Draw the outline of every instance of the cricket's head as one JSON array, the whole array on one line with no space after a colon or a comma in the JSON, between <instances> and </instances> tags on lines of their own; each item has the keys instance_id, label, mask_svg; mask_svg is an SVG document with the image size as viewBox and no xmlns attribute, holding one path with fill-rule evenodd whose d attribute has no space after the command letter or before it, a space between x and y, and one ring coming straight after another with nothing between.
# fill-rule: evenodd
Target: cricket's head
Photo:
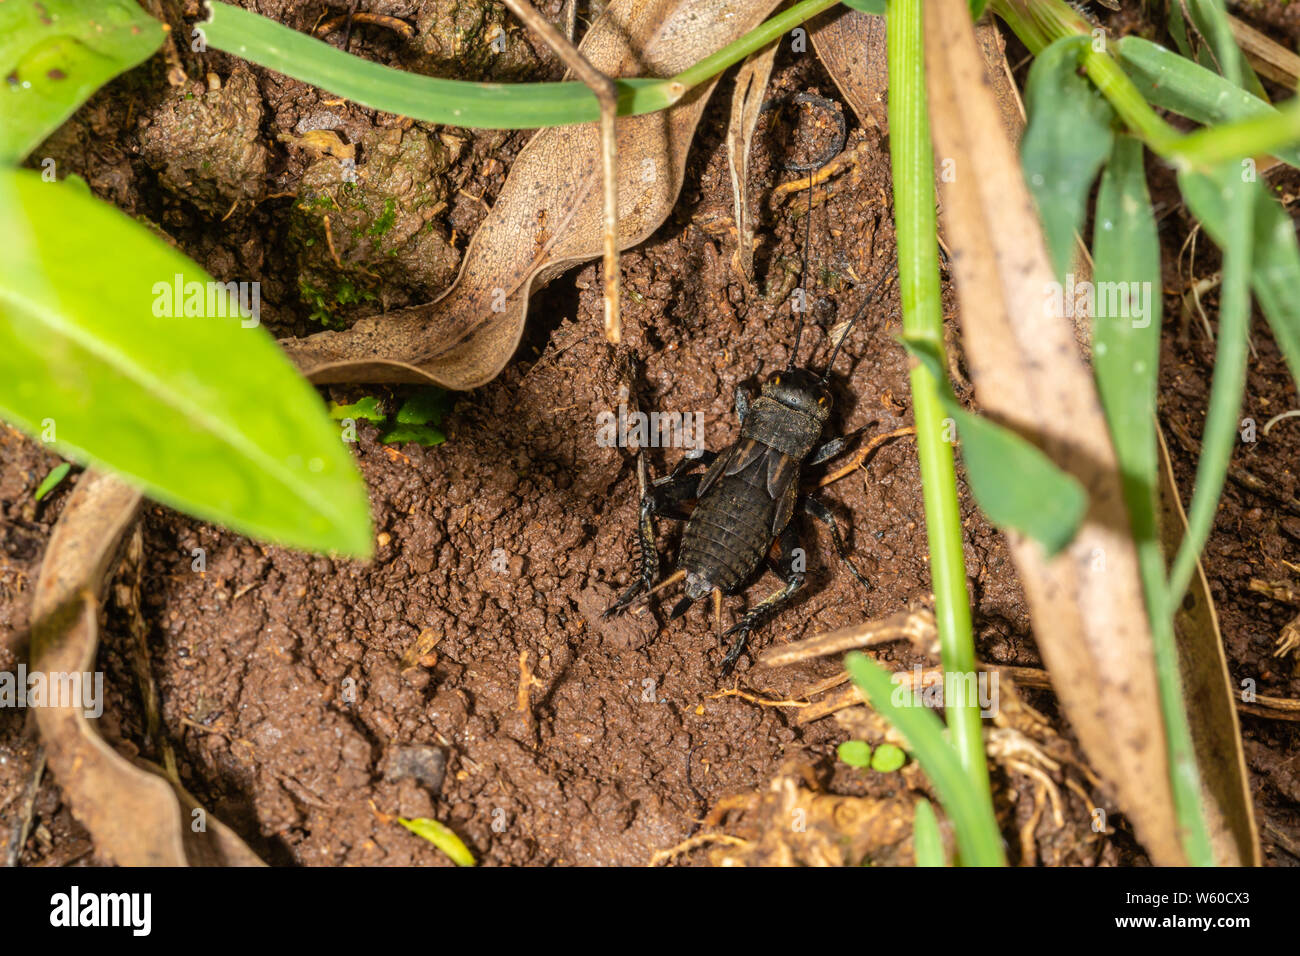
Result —
<instances>
[{"instance_id":1,"label":"cricket's head","mask_svg":"<svg viewBox=\"0 0 1300 956\"><path fill-rule=\"evenodd\" d=\"M832 396L826 382L816 373L808 369L794 367L781 370L771 375L763 385L761 391L764 396L772 399L789 408L803 412L824 423L828 417L832 406Z\"/></svg>"}]
</instances>

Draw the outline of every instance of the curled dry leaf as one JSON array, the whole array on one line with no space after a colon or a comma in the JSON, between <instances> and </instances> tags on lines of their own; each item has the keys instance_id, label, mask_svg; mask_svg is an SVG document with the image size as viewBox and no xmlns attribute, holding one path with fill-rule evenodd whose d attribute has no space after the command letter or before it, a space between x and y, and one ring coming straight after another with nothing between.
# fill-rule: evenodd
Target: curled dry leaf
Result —
<instances>
[{"instance_id":1,"label":"curled dry leaf","mask_svg":"<svg viewBox=\"0 0 1300 956\"><path fill-rule=\"evenodd\" d=\"M964 0L928 0L925 10L928 82L937 154L955 160L956 183L944 183L944 218L960 300L963 338L979 402L989 414L1034 442L1059 466L1081 482L1089 494L1089 511L1074 541L1056 557L1046 560L1039 546L1016 534L1007 535L1028 601L1037 642L1060 699L1090 762L1108 785L1155 863L1163 865L1185 863L1174 810L1151 636L1115 457L1094 382L1078 350L1071 324L1044 313L1053 276L1041 230L1011 141L1005 134Z\"/></svg>"},{"instance_id":2,"label":"curled dry leaf","mask_svg":"<svg viewBox=\"0 0 1300 956\"><path fill-rule=\"evenodd\" d=\"M811 36L815 52L862 123L877 126L883 132L888 132L887 88L888 81L886 21L884 17L842 7L837 8L813 21Z\"/></svg>"},{"instance_id":3,"label":"curled dry leaf","mask_svg":"<svg viewBox=\"0 0 1300 956\"><path fill-rule=\"evenodd\" d=\"M86 716L79 700L52 701L34 711L50 767L75 817L88 829L97 849L119 865L164 866L207 865L261 865L258 857L227 828L208 814L199 833L191 825L199 805L181 788L150 769L137 766L108 746ZM92 471L83 475L61 515L47 547L33 599L29 674L45 673L51 692L64 676L93 672L98 640L98 592L124 532L134 520L141 494L107 474Z\"/></svg>"},{"instance_id":4,"label":"curled dry leaf","mask_svg":"<svg viewBox=\"0 0 1300 956\"><path fill-rule=\"evenodd\" d=\"M600 147L595 123L540 130L516 159L496 204L472 237L457 282L434 303L361 320L348 331L323 333L282 343L305 374L314 382L429 382L459 391L474 388L494 378L513 355L522 334L530 294L567 269L602 255L603 232ZM777 0L614 0L594 23L578 48L591 64L607 76L671 76L760 24ZM668 215L680 190L689 145L715 80L696 86L670 109L657 113L617 121L619 241L623 249L644 241Z\"/></svg>"},{"instance_id":5,"label":"curled dry leaf","mask_svg":"<svg viewBox=\"0 0 1300 956\"><path fill-rule=\"evenodd\" d=\"M726 140L728 152L728 166L733 190L734 214L737 237L737 247L732 259L732 267L741 279L752 278L754 246L754 228L749 209L748 179L749 157L756 128L769 82L778 45L773 43L748 57L736 76Z\"/></svg>"}]
</instances>

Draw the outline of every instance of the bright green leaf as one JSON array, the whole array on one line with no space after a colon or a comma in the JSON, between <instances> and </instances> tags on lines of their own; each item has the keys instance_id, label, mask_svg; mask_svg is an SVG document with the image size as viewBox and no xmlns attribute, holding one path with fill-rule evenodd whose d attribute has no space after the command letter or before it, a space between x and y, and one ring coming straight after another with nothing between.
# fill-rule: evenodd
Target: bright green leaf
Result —
<instances>
[{"instance_id":1,"label":"bright green leaf","mask_svg":"<svg viewBox=\"0 0 1300 956\"><path fill-rule=\"evenodd\" d=\"M917 801L915 809L913 843L917 867L941 867L946 866L943 844L934 810L929 801L923 798Z\"/></svg>"},{"instance_id":2,"label":"bright green leaf","mask_svg":"<svg viewBox=\"0 0 1300 956\"><path fill-rule=\"evenodd\" d=\"M1219 75L1168 49L1137 36L1129 35L1114 44L1122 66L1144 98L1154 105L1201 123L1214 126L1256 117L1277 116L1279 111L1263 100L1242 89ZM1293 147L1278 147L1273 155L1293 166L1300 166L1300 149Z\"/></svg>"},{"instance_id":3,"label":"bright green leaf","mask_svg":"<svg viewBox=\"0 0 1300 956\"><path fill-rule=\"evenodd\" d=\"M357 420L363 419L381 423L387 418L387 414L380 400L373 396L366 396L349 405L340 405L333 402L329 403L328 412L331 418L340 421L348 419Z\"/></svg>"},{"instance_id":4,"label":"bright green leaf","mask_svg":"<svg viewBox=\"0 0 1300 956\"><path fill-rule=\"evenodd\" d=\"M113 207L62 183L47 183L30 171L0 171L0 234L6 238L5 270L0 280L0 415L30 434L47 438L67 459L113 468L163 503L247 534L302 548L368 556L372 548L366 489L338 432L324 414L320 398L252 317L242 317L200 267Z\"/></svg>"},{"instance_id":5,"label":"bright green leaf","mask_svg":"<svg viewBox=\"0 0 1300 956\"><path fill-rule=\"evenodd\" d=\"M1092 43L1089 36L1070 36L1052 43L1036 58L1029 75L1025 96L1028 122L1021 144L1021 161L1026 181L1035 199L1043 225L1056 276L1063 279L1070 266L1076 234L1084 219L1087 199L1097 173L1110 151L1115 113L1107 102L1087 78L1079 75L1080 55Z\"/></svg>"},{"instance_id":6,"label":"bright green leaf","mask_svg":"<svg viewBox=\"0 0 1300 956\"><path fill-rule=\"evenodd\" d=\"M870 765L873 770L884 773L894 772L902 768L906 761L906 754L902 749L892 744L884 743L877 748L872 756Z\"/></svg>"},{"instance_id":7,"label":"bright green leaf","mask_svg":"<svg viewBox=\"0 0 1300 956\"><path fill-rule=\"evenodd\" d=\"M40 501L58 486L68 474L71 468L71 463L65 462L53 468L40 484L34 494L34 500Z\"/></svg>"},{"instance_id":8,"label":"bright green leaf","mask_svg":"<svg viewBox=\"0 0 1300 956\"><path fill-rule=\"evenodd\" d=\"M104 83L148 58L161 44L165 34L160 23L148 16L134 0L100 0L92 4L82 0L10 0L0 3L0 119L0 165L16 164L56 129Z\"/></svg>"},{"instance_id":9,"label":"bright green leaf","mask_svg":"<svg viewBox=\"0 0 1300 956\"><path fill-rule=\"evenodd\" d=\"M1249 186L1254 208L1254 232L1251 281L1252 289L1295 380L1300 385L1300 247L1291 218L1261 182ZM1219 191L1212 189L1198 189L1195 194L1193 211L1211 238L1222 247L1227 240L1229 207Z\"/></svg>"},{"instance_id":10,"label":"bright green leaf","mask_svg":"<svg viewBox=\"0 0 1300 956\"><path fill-rule=\"evenodd\" d=\"M1157 459L1155 420L1162 305L1159 238L1145 178L1142 143L1132 137L1118 137L1098 193L1093 244L1094 261L1093 358L1099 393L1116 450L1130 516L1138 540L1155 538Z\"/></svg>"},{"instance_id":11,"label":"bright green leaf","mask_svg":"<svg viewBox=\"0 0 1300 956\"><path fill-rule=\"evenodd\" d=\"M865 768L871 765L872 746L866 742L859 740L849 740L840 744L837 749L837 755L840 761L851 766Z\"/></svg>"},{"instance_id":12,"label":"bright green leaf","mask_svg":"<svg viewBox=\"0 0 1300 956\"><path fill-rule=\"evenodd\" d=\"M887 0L842 0L844 5L859 11L875 15L885 15L887 8Z\"/></svg>"},{"instance_id":13,"label":"bright green leaf","mask_svg":"<svg viewBox=\"0 0 1300 956\"><path fill-rule=\"evenodd\" d=\"M459 837L449 828L437 820L426 818L397 818L397 822L416 835L433 844L459 866L475 866L475 861L473 854Z\"/></svg>"},{"instance_id":14,"label":"bright green leaf","mask_svg":"<svg viewBox=\"0 0 1300 956\"><path fill-rule=\"evenodd\" d=\"M593 92L582 82L481 83L432 77L401 71L349 54L322 41L251 12L213 0L211 21L201 25L208 45L368 107L429 122L468 127L514 129L557 126L598 120L600 108ZM669 79L617 79L620 115L636 115L670 107L682 91Z\"/></svg>"},{"instance_id":15,"label":"bright green leaf","mask_svg":"<svg viewBox=\"0 0 1300 956\"><path fill-rule=\"evenodd\" d=\"M954 420L972 495L991 522L1000 527L1011 528L1039 542L1049 557L1061 551L1073 538L1087 509L1087 495L1079 481L1056 466L1042 451L1017 434L963 408L948 383L942 360L928 341L904 338L903 342L911 354L924 364L940 384L940 399L948 416Z\"/></svg>"},{"instance_id":16,"label":"bright green leaf","mask_svg":"<svg viewBox=\"0 0 1300 956\"><path fill-rule=\"evenodd\" d=\"M396 424L383 434L382 441L386 444L392 444L412 442L429 447L440 445L445 441L445 434L436 428L420 425L414 425Z\"/></svg>"},{"instance_id":17,"label":"bright green leaf","mask_svg":"<svg viewBox=\"0 0 1300 956\"><path fill-rule=\"evenodd\" d=\"M405 400L395 416L395 421L400 424L419 425L439 425L442 419L449 409L451 404L450 396L445 390L437 388L421 388Z\"/></svg>"}]
</instances>

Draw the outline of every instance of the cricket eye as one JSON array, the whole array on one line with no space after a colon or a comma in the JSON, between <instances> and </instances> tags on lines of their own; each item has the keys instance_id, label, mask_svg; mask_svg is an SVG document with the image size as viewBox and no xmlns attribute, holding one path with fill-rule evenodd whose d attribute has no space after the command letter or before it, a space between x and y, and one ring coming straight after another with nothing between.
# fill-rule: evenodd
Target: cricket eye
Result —
<instances>
[{"instance_id":1,"label":"cricket eye","mask_svg":"<svg viewBox=\"0 0 1300 956\"><path fill-rule=\"evenodd\" d=\"M779 386L781 382L781 375L775 375L772 381L772 385Z\"/></svg>"}]
</instances>

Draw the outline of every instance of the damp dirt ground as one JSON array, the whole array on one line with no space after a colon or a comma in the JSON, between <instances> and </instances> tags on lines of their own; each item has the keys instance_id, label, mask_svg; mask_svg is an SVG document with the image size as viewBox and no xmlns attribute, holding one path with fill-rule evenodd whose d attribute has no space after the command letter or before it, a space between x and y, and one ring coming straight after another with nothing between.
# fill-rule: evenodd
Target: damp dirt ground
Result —
<instances>
[{"instance_id":1,"label":"damp dirt ground","mask_svg":"<svg viewBox=\"0 0 1300 956\"><path fill-rule=\"evenodd\" d=\"M888 774L848 767L835 757L853 722L829 718L800 724L796 709L762 705L749 698L785 699L839 670L831 660L767 670L745 655L732 679L718 678L722 650L705 607L668 623L665 609L603 622L599 615L633 575L636 480L630 454L597 442L597 416L618 406L625 377L602 337L599 269L593 264L564 274L534 299L524 344L498 380L453 399L442 446L382 445L376 427L360 422L354 456L368 484L379 549L368 564L268 547L149 503L141 516L145 556L141 606L163 725L186 787L273 865L450 865L437 850L391 822L390 815L441 819L488 865L641 865L697 833L714 807L747 806L730 819L749 834L790 827L755 804L758 795L798 786L883 807L926 786L914 769ZM386 278L383 299L305 294L299 276L321 265L299 244L302 183L319 156L290 142L322 127L380 152L395 129L441 143L439 187L401 253L428 257L433 235L446 280L528 135L436 130L336 102L291 80L210 53L200 69L181 55L200 97L206 69L236 92L221 103L248 133L227 161L265 177L252 192L235 176L187 193L177 95L158 62L102 90L45 149L105 198L156 225L217 277L262 281L265 322L278 334L300 334L377 309L428 297L438 273ZM764 119L751 159L750 188L760 236L753 282L741 281L728 265L735 239L724 135L731 86L723 80L692 145L681 199L653 238L623 255L625 345L642 363L628 400L638 408L700 415L707 447L721 448L738 434L732 390L788 360L794 323L779 303L798 274L807 193L773 200L787 160L817 134L787 136L776 112ZM865 593L836 557L823 527L803 524L809 580L793 606L754 636L756 650L924 604L929 596L924 514L914 445L899 438L824 494L872 588ZM1300 698L1296 659L1271 657L1278 631L1300 611L1249 589L1250 579L1300 580L1300 481L1295 472L1300 425L1291 418L1235 455L1259 484L1229 483L1205 559L1234 681L1255 679L1260 694ZM895 259L887 142L849 112L849 144L862 159L812 212L813 318L801 357L823 354L831 327L851 314ZM1078 774L1061 783L1063 820L1054 821L1035 782L994 764L996 804L1015 862L1090 865L1145 863L1121 817L1105 839L1092 831L1090 809L1107 799ZM76 477L38 504L32 494L58 457L16 432L0 429L0 632L22 630L46 540ZM896 295L891 287L851 332L835 367L833 431L889 431L912 421ZM980 658L993 663L1041 667L1008 551L961 487L965 542ZM1300 864L1300 724L1242 715L1244 744L1268 863ZM1214 354L1199 317L1184 315L1177 294L1168 295L1161 410L1184 495L1190 489ZM158 759L158 741L148 738L127 627L109 610L99 653L108 693L101 731L120 750ZM12 852L22 866L103 863L45 775L31 800L29 838ZM22 813L36 755L23 713L0 711L0 846ZM1264 324L1256 322L1245 414L1261 423L1300 402ZM359 52L392 65L438 72L437 23L418 51L373 27L354 35ZM779 55L771 94L838 93L810 56ZM1174 208L1161 221L1169 292L1191 281L1172 266L1191 224ZM1022 689L1024 700L1048 717L1055 746L1074 752L1050 691ZM513 46L509 74L555 78L557 69L543 52ZM310 30L319 5L269 2L261 12ZM764 597L778 582L768 573L724 605L728 618ZM341 403L368 394L399 401L403 391L342 385L321 392ZM901 643L877 655L899 670L935 660ZM391 2L374 8L420 25L424 4ZM648 449L656 474L674 465L681 449ZM670 554L679 530L661 522L660 546ZM704 846L676 857L681 864L713 860ZM1205 242L1194 275L1218 267ZM945 316L951 321L956 301L945 283Z\"/></svg>"}]
</instances>

